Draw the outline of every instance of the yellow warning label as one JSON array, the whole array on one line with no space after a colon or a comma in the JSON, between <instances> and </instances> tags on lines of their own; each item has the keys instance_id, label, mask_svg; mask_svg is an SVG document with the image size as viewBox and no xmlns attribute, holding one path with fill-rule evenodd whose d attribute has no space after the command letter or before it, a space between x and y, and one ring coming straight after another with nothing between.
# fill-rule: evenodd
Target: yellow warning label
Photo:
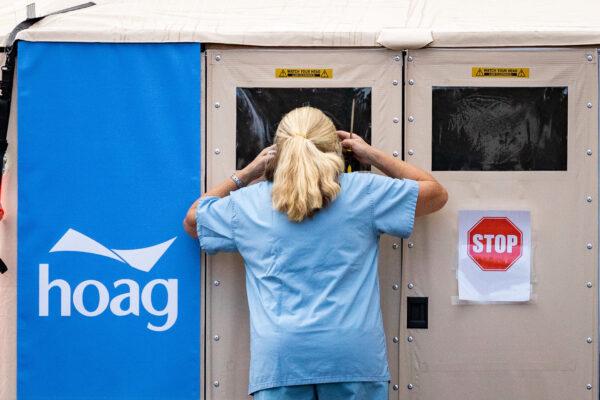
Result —
<instances>
[{"instance_id":1,"label":"yellow warning label","mask_svg":"<svg viewBox=\"0 0 600 400\"><path fill-rule=\"evenodd\" d=\"M275 73L275 78L309 78L332 79L333 77L333 69L325 69L293 68L276 68Z\"/></svg>"},{"instance_id":2,"label":"yellow warning label","mask_svg":"<svg viewBox=\"0 0 600 400\"><path fill-rule=\"evenodd\" d=\"M472 69L472 77L479 78L529 78L530 73L529 68L519 67L521 68L510 68L488 67L481 67L473 66Z\"/></svg>"}]
</instances>

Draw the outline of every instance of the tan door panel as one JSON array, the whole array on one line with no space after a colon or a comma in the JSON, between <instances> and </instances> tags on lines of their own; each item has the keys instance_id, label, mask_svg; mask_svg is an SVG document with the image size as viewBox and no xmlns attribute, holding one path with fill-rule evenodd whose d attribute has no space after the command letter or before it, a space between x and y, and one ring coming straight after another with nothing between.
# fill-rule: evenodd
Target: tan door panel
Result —
<instances>
[{"instance_id":1,"label":"tan door panel","mask_svg":"<svg viewBox=\"0 0 600 400\"><path fill-rule=\"evenodd\" d=\"M412 83L405 88L406 137L405 154L407 160L425 169L432 170L432 87L568 87L566 170L469 171L451 170L434 171L434 175L448 188L450 200L440 213L417 219L414 233L404 246L402 288L402 305L406 304L407 297L429 297L429 329L407 329L405 307L401 309L400 390L403 399L452 400L510 399L547 400L597 398L597 204L597 62L595 49L571 49L503 50L426 49L407 52L405 78ZM457 301L458 210L530 210L532 226L532 300L526 303L504 304L467 304ZM472 67L525 67L530 77L474 77Z\"/></svg>"},{"instance_id":2,"label":"tan door panel","mask_svg":"<svg viewBox=\"0 0 600 400\"><path fill-rule=\"evenodd\" d=\"M207 71L207 100L206 177L208 187L227 178L236 168L236 88L346 88L371 87L371 100L372 143L390 153L401 154L402 58L400 53L379 49L346 50L332 49L234 49L214 48L206 51ZM207 257L205 288L206 341L205 390L207 400L233 400L247 398L249 355L249 325L243 261L238 254L219 254ZM400 279L400 241L390 237L382 237L380 252L379 278L392 384L398 384L398 347L397 338L399 333ZM275 78L276 70L293 68L324 69L326 74L332 73L334 78ZM398 399L398 391L390 390L390 399Z\"/></svg>"}]
</instances>

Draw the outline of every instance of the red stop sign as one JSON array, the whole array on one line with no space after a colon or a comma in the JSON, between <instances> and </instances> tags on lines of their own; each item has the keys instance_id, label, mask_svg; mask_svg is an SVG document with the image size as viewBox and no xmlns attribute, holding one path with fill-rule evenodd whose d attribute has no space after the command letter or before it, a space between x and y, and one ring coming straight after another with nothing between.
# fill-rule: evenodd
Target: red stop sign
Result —
<instances>
[{"instance_id":1,"label":"red stop sign","mask_svg":"<svg viewBox=\"0 0 600 400\"><path fill-rule=\"evenodd\" d=\"M506 217L482 217L468 232L468 253L471 259L484 271L506 271L522 256L523 233Z\"/></svg>"}]
</instances>

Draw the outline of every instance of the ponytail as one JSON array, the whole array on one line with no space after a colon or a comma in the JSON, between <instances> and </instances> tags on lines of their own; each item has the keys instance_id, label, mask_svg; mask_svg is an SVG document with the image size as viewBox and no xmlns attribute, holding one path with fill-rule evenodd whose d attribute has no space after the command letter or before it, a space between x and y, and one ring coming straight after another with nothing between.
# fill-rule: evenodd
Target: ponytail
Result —
<instances>
[{"instance_id":1,"label":"ponytail","mask_svg":"<svg viewBox=\"0 0 600 400\"><path fill-rule=\"evenodd\" d=\"M287 214L289 220L299 222L309 217L335 199L340 190L339 176L343 171L343 159L341 155L341 146L332 121L318 109L310 107L302 107L291 111L283 118L278 127L276 135L277 153L271 165L267 167L266 178L273 181L272 202L274 208Z\"/></svg>"}]
</instances>

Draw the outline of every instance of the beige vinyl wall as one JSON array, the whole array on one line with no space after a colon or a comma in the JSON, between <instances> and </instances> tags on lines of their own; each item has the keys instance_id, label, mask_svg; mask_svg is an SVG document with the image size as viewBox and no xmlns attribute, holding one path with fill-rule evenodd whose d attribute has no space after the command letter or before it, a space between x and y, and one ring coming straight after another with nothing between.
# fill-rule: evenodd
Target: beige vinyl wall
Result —
<instances>
[{"instance_id":1,"label":"beige vinyl wall","mask_svg":"<svg viewBox=\"0 0 600 400\"><path fill-rule=\"evenodd\" d=\"M598 395L597 346L597 270L598 194L597 57L595 49L575 49L491 50L420 50L407 52L406 79L414 82L405 89L406 130L405 156L408 161L426 169L432 168L432 86L568 86L568 143L566 171L440 171L433 173L448 188L450 199L443 212L418 219L412 237L404 246L402 289L402 305L406 304L406 296L429 296L429 329L407 329L405 307L401 312L400 384L401 398L431 400L527 399L532 400L596 399ZM457 289L458 210L529 210L531 214L533 300L520 304L463 304L456 301ZM471 70L473 66L502 67L526 67L530 69L530 78L473 78Z\"/></svg>"},{"instance_id":2,"label":"beige vinyl wall","mask_svg":"<svg viewBox=\"0 0 600 400\"><path fill-rule=\"evenodd\" d=\"M372 87L372 143L392 154L401 155L402 53L379 49L326 49L304 50L276 49L215 49L207 50L207 104L206 178L208 187L226 178L236 169L236 87ZM229 400L246 398L248 381L249 349L248 309L245 286L245 273L243 261L238 254L221 254L207 257L205 294L206 336L205 395L207 400ZM381 242L379 272L384 323L393 386L398 384L398 348L400 292L400 240L383 236ZM275 79L275 68L333 68L333 79ZM390 390L390 399L398 399L398 390Z\"/></svg>"},{"instance_id":3,"label":"beige vinyl wall","mask_svg":"<svg viewBox=\"0 0 600 400\"><path fill-rule=\"evenodd\" d=\"M546 172L434 172L450 191L450 202L440 214L417 219L414 235L399 248L400 241L382 236L379 271L383 310L392 379L400 390L390 390L390 399L495 399L597 399L597 200L597 88L597 57L595 49L477 50L434 50L409 51L410 60L405 62L406 81L412 79L414 84L406 86L405 117L413 115L413 123L406 120L405 159L427 169L431 169L431 86L569 86L568 125L568 171ZM394 59L399 53L380 49L366 50L250 50L214 49L207 51L207 84L205 156L203 165L207 186L226 178L235 167L235 87L324 87L373 86L373 144L389 152L402 154L401 123L392 122L402 115L402 63ZM533 300L526 304L483 305L457 304L457 212L462 209L509 209L530 210L532 219ZM238 255L223 254L203 259L203 390L205 399L246 399L249 336L244 267ZM0 399L16 398L16 225L17 205L16 90L15 84L9 130L8 168L3 180L2 201L7 215L0 225L0 255L10 270L0 277ZM531 75L528 80L493 79L485 81L472 78L470 68L475 65L530 67ZM275 80L273 74L274 67L333 67L334 80ZM429 330L406 329L406 296L429 296ZM401 285L401 250L404 254Z\"/></svg>"}]
</instances>

